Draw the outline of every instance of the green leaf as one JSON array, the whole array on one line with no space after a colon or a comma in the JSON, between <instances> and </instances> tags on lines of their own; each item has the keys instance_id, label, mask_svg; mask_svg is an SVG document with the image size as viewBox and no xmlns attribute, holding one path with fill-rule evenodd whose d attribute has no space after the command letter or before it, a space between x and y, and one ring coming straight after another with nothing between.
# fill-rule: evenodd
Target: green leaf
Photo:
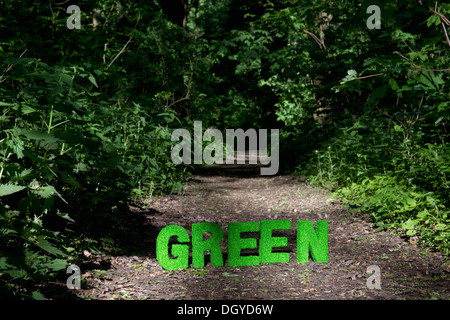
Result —
<instances>
[{"instance_id":1,"label":"green leaf","mask_svg":"<svg viewBox=\"0 0 450 320\"><path fill-rule=\"evenodd\" d=\"M36 110L31 107L27 105L23 105L22 108L22 113L24 114L28 114L34 112L36 112Z\"/></svg>"},{"instance_id":2,"label":"green leaf","mask_svg":"<svg viewBox=\"0 0 450 320\"><path fill-rule=\"evenodd\" d=\"M346 76L342 79L340 83L341 85L353 80L355 80L357 77L357 72L354 70L352 69L347 71L347 76Z\"/></svg>"},{"instance_id":3,"label":"green leaf","mask_svg":"<svg viewBox=\"0 0 450 320\"><path fill-rule=\"evenodd\" d=\"M67 261L64 259L55 259L50 263L49 267L54 271L57 271L65 269L67 265Z\"/></svg>"},{"instance_id":4,"label":"green leaf","mask_svg":"<svg viewBox=\"0 0 450 320\"><path fill-rule=\"evenodd\" d=\"M7 258L5 257L0 257L0 271L7 270L13 268L15 267L13 266L9 264L8 265Z\"/></svg>"},{"instance_id":5,"label":"green leaf","mask_svg":"<svg viewBox=\"0 0 450 320\"><path fill-rule=\"evenodd\" d=\"M26 188L25 186L21 186L9 184L4 184L0 185L0 197L3 196L9 195L20 191Z\"/></svg>"},{"instance_id":6,"label":"green leaf","mask_svg":"<svg viewBox=\"0 0 450 320\"><path fill-rule=\"evenodd\" d=\"M19 58L12 58L8 60L7 59L7 64L12 65L19 65L28 64L35 61L35 59L31 58L17 57Z\"/></svg>"},{"instance_id":7,"label":"green leaf","mask_svg":"<svg viewBox=\"0 0 450 320\"><path fill-rule=\"evenodd\" d=\"M32 294L32 299L35 300L46 300L46 298L38 291L33 291Z\"/></svg>"},{"instance_id":8,"label":"green leaf","mask_svg":"<svg viewBox=\"0 0 450 320\"><path fill-rule=\"evenodd\" d=\"M44 238L42 236L40 237L39 237L35 243L38 247L51 254L58 256L65 256L65 254L60 250L53 245Z\"/></svg>"},{"instance_id":9,"label":"green leaf","mask_svg":"<svg viewBox=\"0 0 450 320\"><path fill-rule=\"evenodd\" d=\"M392 90L396 91L397 90L401 87L398 86L398 84L395 79L391 78L390 80L389 78L389 83L391 86Z\"/></svg>"},{"instance_id":10,"label":"green leaf","mask_svg":"<svg viewBox=\"0 0 450 320\"><path fill-rule=\"evenodd\" d=\"M436 124L440 123L443 119L442 115L441 117L437 118L439 119L435 121L435 125Z\"/></svg>"},{"instance_id":11,"label":"green leaf","mask_svg":"<svg viewBox=\"0 0 450 320\"><path fill-rule=\"evenodd\" d=\"M404 223L403 224L403 228L407 230L415 229L414 228L415 226L418 222L418 220L413 220L409 219Z\"/></svg>"},{"instance_id":12,"label":"green leaf","mask_svg":"<svg viewBox=\"0 0 450 320\"><path fill-rule=\"evenodd\" d=\"M72 219L68 214L69 213L63 213L58 210L57 215L62 218L71 222L75 223L75 220Z\"/></svg>"},{"instance_id":13,"label":"green leaf","mask_svg":"<svg viewBox=\"0 0 450 320\"><path fill-rule=\"evenodd\" d=\"M417 203L416 202L414 199L408 197L407 200L407 202L408 206L413 207L415 207Z\"/></svg>"},{"instance_id":14,"label":"green leaf","mask_svg":"<svg viewBox=\"0 0 450 320\"><path fill-rule=\"evenodd\" d=\"M56 189L52 186L43 186L45 187L40 187L36 189L32 190L34 189L30 190L35 194L43 198L48 198L56 194L58 194L57 193Z\"/></svg>"},{"instance_id":15,"label":"green leaf","mask_svg":"<svg viewBox=\"0 0 450 320\"><path fill-rule=\"evenodd\" d=\"M62 73L60 73L60 80L65 83L70 87L72 86L73 82L73 81L72 77L66 74Z\"/></svg>"},{"instance_id":16,"label":"green leaf","mask_svg":"<svg viewBox=\"0 0 450 320\"><path fill-rule=\"evenodd\" d=\"M94 86L98 88L98 87L95 77L91 74L89 74L88 78L91 83L95 85Z\"/></svg>"},{"instance_id":17,"label":"green leaf","mask_svg":"<svg viewBox=\"0 0 450 320\"><path fill-rule=\"evenodd\" d=\"M29 139L36 140L42 140L48 143L52 143L60 141L62 141L54 136L42 131L21 129L16 127L15 127L13 131L18 135L22 135Z\"/></svg>"},{"instance_id":18,"label":"green leaf","mask_svg":"<svg viewBox=\"0 0 450 320\"><path fill-rule=\"evenodd\" d=\"M12 229L8 229L5 228L1 229L0 230L0 237L1 237L11 234L16 235L18 234L16 230ZM1 260L0 262L0 270L1 268Z\"/></svg>"},{"instance_id":19,"label":"green leaf","mask_svg":"<svg viewBox=\"0 0 450 320\"><path fill-rule=\"evenodd\" d=\"M441 21L440 22L440 18L436 15L434 14L430 16L427 20L427 26L429 27L434 24L435 26L439 25Z\"/></svg>"},{"instance_id":20,"label":"green leaf","mask_svg":"<svg viewBox=\"0 0 450 320\"><path fill-rule=\"evenodd\" d=\"M24 141L23 141L17 136L13 134L11 137L11 139L7 139L6 141L6 145L12 149L19 159L23 158L24 154Z\"/></svg>"}]
</instances>

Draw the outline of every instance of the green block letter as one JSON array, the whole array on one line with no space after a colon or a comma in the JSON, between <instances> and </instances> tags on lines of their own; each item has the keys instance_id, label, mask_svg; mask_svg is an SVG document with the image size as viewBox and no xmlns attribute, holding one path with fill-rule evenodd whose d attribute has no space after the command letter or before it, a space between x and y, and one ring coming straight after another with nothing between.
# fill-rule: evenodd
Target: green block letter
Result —
<instances>
[{"instance_id":1,"label":"green block letter","mask_svg":"<svg viewBox=\"0 0 450 320\"><path fill-rule=\"evenodd\" d=\"M328 262L328 222L325 220L318 220L316 224L317 234L315 231L312 222L307 220L297 221L297 259L299 263L309 263L309 253L310 251L314 262Z\"/></svg>"},{"instance_id":2,"label":"green block letter","mask_svg":"<svg viewBox=\"0 0 450 320\"><path fill-rule=\"evenodd\" d=\"M283 237L272 237L272 230L277 229L291 229L291 224L289 220L263 220L260 224L261 231L260 238L260 255L261 263L270 263L289 262L289 253L285 252L273 253L272 250L273 247L282 247L287 246L288 242L287 238Z\"/></svg>"},{"instance_id":3,"label":"green block letter","mask_svg":"<svg viewBox=\"0 0 450 320\"><path fill-rule=\"evenodd\" d=\"M192 240L193 262L193 266L196 268L200 268L204 267L204 253L206 250L210 250L211 265L216 266L223 266L223 260L222 251L220 245L223 238L223 231L218 223L194 223L192 226ZM203 235L207 232L211 233L211 237L207 240L203 240Z\"/></svg>"},{"instance_id":4,"label":"green block letter","mask_svg":"<svg viewBox=\"0 0 450 320\"><path fill-rule=\"evenodd\" d=\"M241 249L250 248L248 249L257 248L257 243L256 239L252 238L241 238L240 234L244 232L255 232L259 231L259 222L238 222L234 223L228 223L228 265L236 267L241 266L246 266L259 265L259 256L241 256Z\"/></svg>"},{"instance_id":5,"label":"green block letter","mask_svg":"<svg viewBox=\"0 0 450 320\"><path fill-rule=\"evenodd\" d=\"M176 225L169 225L162 229L158 235L156 242L156 255L157 259L162 267L167 270L183 269L188 267L189 251L189 245L173 244L171 252L176 258L172 260L169 256L168 249L169 240L172 236L176 236L178 242L183 243L191 241L187 232L183 227Z\"/></svg>"}]
</instances>

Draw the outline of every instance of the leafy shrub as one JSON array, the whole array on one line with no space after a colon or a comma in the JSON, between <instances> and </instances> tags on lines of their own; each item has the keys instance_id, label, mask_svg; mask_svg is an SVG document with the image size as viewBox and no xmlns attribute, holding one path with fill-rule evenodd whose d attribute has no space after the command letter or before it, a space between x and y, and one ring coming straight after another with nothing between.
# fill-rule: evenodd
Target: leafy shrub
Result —
<instances>
[{"instance_id":1,"label":"leafy shrub","mask_svg":"<svg viewBox=\"0 0 450 320\"><path fill-rule=\"evenodd\" d=\"M398 180L391 176L376 176L373 178L364 180L360 183L352 183L350 186L339 189L334 193L335 197L342 199L344 205L357 210L370 214L376 226L380 229L390 228L399 229L407 237L417 236L423 241L426 246L434 247L448 255L450 249L449 245L450 233L450 212L439 198L432 192L426 192L418 190L410 185L401 184Z\"/></svg>"},{"instance_id":2,"label":"leafy shrub","mask_svg":"<svg viewBox=\"0 0 450 320\"><path fill-rule=\"evenodd\" d=\"M75 66L71 68L52 67L36 59L21 58L8 61L16 68L1 88L3 113L0 119L0 218L1 222L0 237L0 282L18 297L32 292L22 291L22 287L33 287L28 283L37 283L46 279L53 273L66 267L68 259L75 259L84 245L100 247L94 242L110 235L110 228L126 206L132 192L142 194L172 192L177 188L181 191L185 172L171 163L170 154L171 143L169 124L178 118L171 112L162 113L153 119L139 104L114 105L103 96L91 92L97 85L94 73L87 71L88 66ZM69 243L78 243L76 249ZM33 296L40 297L37 290Z\"/></svg>"}]
</instances>

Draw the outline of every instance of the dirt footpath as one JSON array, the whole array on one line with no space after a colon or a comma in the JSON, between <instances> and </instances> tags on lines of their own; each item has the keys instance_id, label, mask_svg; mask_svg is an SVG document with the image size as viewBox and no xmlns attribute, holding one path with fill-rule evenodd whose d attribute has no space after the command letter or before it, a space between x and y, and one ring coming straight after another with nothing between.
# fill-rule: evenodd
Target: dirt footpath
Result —
<instances>
[{"instance_id":1,"label":"dirt footpath","mask_svg":"<svg viewBox=\"0 0 450 320\"><path fill-rule=\"evenodd\" d=\"M449 262L443 255L425 250L387 232L376 232L366 216L350 214L337 203L329 201L330 193L301 182L298 178L291 176L259 176L259 170L237 167L225 169L219 167L192 177L185 190L185 196L174 195L145 200L134 207L130 213L135 221L127 226L130 236L124 240L124 252L110 257L90 257L99 267L83 272L82 288L77 294L85 299L222 299L228 300L243 299L288 299L449 299ZM291 219L291 230L279 231L277 235L287 237L290 262L246 267L228 267L225 238L223 242L224 267L212 267L209 261L204 268L198 269L191 267L175 271L164 270L155 258L155 240L160 230L168 225L174 224L182 226L190 233L192 224L202 222L218 222L226 235L228 222L238 222ZM329 238L329 263L310 262L306 264L297 264L296 249L296 224L298 220L324 220L328 220ZM381 289L370 289L367 285L371 273L367 273L367 267L377 265L381 273L380 282Z\"/></svg>"}]
</instances>

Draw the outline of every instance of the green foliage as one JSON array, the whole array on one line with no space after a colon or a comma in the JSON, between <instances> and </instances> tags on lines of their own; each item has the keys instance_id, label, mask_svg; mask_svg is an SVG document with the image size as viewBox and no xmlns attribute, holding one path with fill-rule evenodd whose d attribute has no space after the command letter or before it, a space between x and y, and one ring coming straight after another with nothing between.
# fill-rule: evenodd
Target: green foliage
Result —
<instances>
[{"instance_id":1,"label":"green foliage","mask_svg":"<svg viewBox=\"0 0 450 320\"><path fill-rule=\"evenodd\" d=\"M408 237L418 237L427 245L448 253L449 172L450 150L448 143L449 100L449 46L442 27L446 21L434 12L435 2L394 0L381 3L382 29L367 29L365 8L374 1L204 1L190 1L186 27L175 24L174 12L162 10L158 1L78 1L81 11L81 30L71 30L66 27L67 14L64 2L2 1L0 8L0 279L0 290L18 298L43 298L37 287L63 270L68 262L76 260L82 250L101 251L112 247L130 198L181 190L189 168L174 165L170 159L171 131L176 128L193 128L193 120L202 120L204 128L280 128L280 161L283 169L309 174L311 182L330 188L347 204L371 215L378 227L398 229ZM447 4L438 4L440 14L449 17L450 8ZM98 24L93 25L94 11Z\"/></svg>"},{"instance_id":2,"label":"green foliage","mask_svg":"<svg viewBox=\"0 0 450 320\"><path fill-rule=\"evenodd\" d=\"M76 66L73 70L51 67L39 61L28 59L26 64L16 67L15 73L9 76L9 83L21 93L17 96L11 95L12 91L5 85L1 89L5 100L4 105L8 105L1 123L2 135L0 143L1 171L0 175L1 217L4 221L1 242L6 252L2 257L2 274L14 280L19 278L23 281L45 278L45 273L52 269L64 267L60 260L49 260L51 255L58 257L68 257L62 246L79 232L86 236L97 233L103 234L114 217L114 207L125 204L132 191L142 194L162 192L173 192L175 188L182 188L183 173L170 162L170 132L167 126L178 118L169 111L151 121L148 113L138 103L117 107L107 100L96 101L97 95L87 93L95 83L89 79L94 76L83 67ZM56 226L53 232L48 226ZM82 83L86 77L90 81ZM59 82L60 78L68 81ZM62 237L62 230L66 236Z\"/></svg>"},{"instance_id":3,"label":"green foliage","mask_svg":"<svg viewBox=\"0 0 450 320\"><path fill-rule=\"evenodd\" d=\"M163 192L183 191L182 183L186 175L185 168L173 164L170 158L171 128L183 126L175 111L159 101L162 86L148 91L142 90L142 86L151 86L147 81L135 82L136 68L145 69L138 66L127 51L123 55L128 58L123 61L118 53L123 46L107 52L96 50L106 43L120 44L123 35L132 35L143 45L148 37L118 20L121 15L110 14L110 26L94 31L102 43L93 42L92 30L70 31L65 27L65 8L55 6L52 10L54 21L39 26L39 20L45 16L42 5L23 2L3 6L1 15L14 17L17 4L30 9L22 15L28 15L26 21L36 21L30 16L38 16L38 22L21 25L20 33L10 33L18 29L4 19L0 27L5 36L11 36L8 42L3 38L0 70L6 70L0 79L0 256L0 294L22 299L43 297L38 288L39 284L61 275L69 262L76 260L84 248L93 251L103 250L109 246L119 227L118 223L125 213L130 196L146 196ZM122 8L117 11L131 20L139 21L140 13L135 7ZM54 34L45 41L33 43L27 41L34 35L45 37ZM110 10L114 2L108 1L101 8ZM49 42L55 46L53 51L45 49ZM77 48L68 45L75 39ZM153 4L149 4L147 14L151 13ZM125 70L133 71L124 77ZM93 54L87 54L94 45Z\"/></svg>"},{"instance_id":4,"label":"green foliage","mask_svg":"<svg viewBox=\"0 0 450 320\"><path fill-rule=\"evenodd\" d=\"M325 110L321 122L327 138L319 140L307 151L311 160L298 166L297 170L310 175L310 181L336 191L335 195L348 205L371 215L378 227L398 229L407 237L418 237L424 244L448 254L449 172L450 151L448 141L449 100L448 49L439 17L428 10L403 3L397 10L397 18L391 20L380 30L374 31L360 27L357 38L347 38L344 34L350 34L352 27L340 25L342 45L328 46L327 56L353 56L354 60L340 59L335 66L336 70L342 70L341 77L334 80L327 77L328 82L334 85L329 92L321 91L321 85L312 87L316 103L325 101L326 107L312 108L313 112ZM449 13L447 6L442 6L441 11L444 15ZM422 21L416 26L408 22L411 17L413 21ZM334 28L330 26L329 37L333 34ZM281 118L288 124L290 119ZM327 63L325 70L332 66ZM422 29L425 24L429 30ZM331 6L326 12L333 11ZM380 39L389 39L388 43ZM308 97L306 103L311 103Z\"/></svg>"},{"instance_id":5,"label":"green foliage","mask_svg":"<svg viewBox=\"0 0 450 320\"><path fill-rule=\"evenodd\" d=\"M431 10L436 4L426 1L420 4L396 0L387 2L353 1L327 2L284 1L249 3L231 1L220 13L221 20L228 23L217 24L208 39L213 74L210 81L222 85L214 91L221 107L216 109L218 116L206 116L221 127L244 125L280 127L281 146L280 161L284 169L295 168L298 172L308 174L311 182L330 188L348 204L359 203L360 209L372 215L379 226L403 229L406 236L417 236L430 246L448 253L447 230L448 221L446 214L449 204L449 154L448 135L449 106L448 45L444 31L445 20ZM382 14L382 29L368 29L366 7L373 4L380 5ZM219 12L205 5L202 12L218 18ZM440 14L446 16L450 13L448 5L438 5ZM199 15L197 19L198 25L206 30L211 28ZM252 118L253 124L248 122L248 114L255 114Z\"/></svg>"},{"instance_id":6,"label":"green foliage","mask_svg":"<svg viewBox=\"0 0 450 320\"><path fill-rule=\"evenodd\" d=\"M434 247L448 254L450 249L449 244L449 219L450 210L446 209L445 201L441 200L438 195L432 192L425 192L416 187L405 184L400 184L393 176L375 176L374 178L363 180L360 184L354 183L347 187L342 188L335 192L335 196L343 199L343 203L347 205L352 209L355 209L370 213L378 229L389 228L399 229L401 233L409 237L414 236L418 236L427 246Z\"/></svg>"}]
</instances>

